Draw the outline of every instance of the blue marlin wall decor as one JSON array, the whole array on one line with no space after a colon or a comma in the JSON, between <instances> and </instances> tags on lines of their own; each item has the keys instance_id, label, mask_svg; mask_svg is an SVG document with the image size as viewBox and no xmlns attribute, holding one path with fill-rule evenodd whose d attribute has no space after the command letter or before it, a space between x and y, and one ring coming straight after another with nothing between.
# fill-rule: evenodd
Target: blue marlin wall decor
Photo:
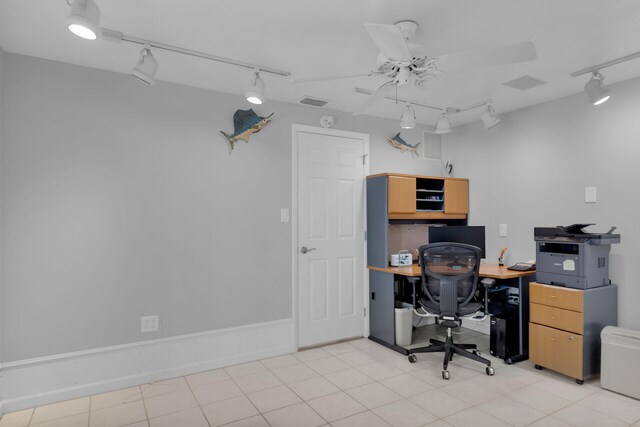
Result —
<instances>
[{"instance_id":1,"label":"blue marlin wall decor","mask_svg":"<svg viewBox=\"0 0 640 427\"><path fill-rule=\"evenodd\" d=\"M242 140L248 143L249 136L254 133L258 132L271 121L272 114L266 117L259 117L252 109L246 110L240 110L240 109L235 112L233 117L234 129L234 134L230 135L224 131L220 131L221 133L229 142L231 151L233 150L235 142Z\"/></svg>"},{"instance_id":2,"label":"blue marlin wall decor","mask_svg":"<svg viewBox=\"0 0 640 427\"><path fill-rule=\"evenodd\" d=\"M410 152L413 156L418 155L417 148L421 142L419 142L413 146L409 144L400 137L400 131L393 137L387 137L389 144L403 152L406 151Z\"/></svg>"}]
</instances>

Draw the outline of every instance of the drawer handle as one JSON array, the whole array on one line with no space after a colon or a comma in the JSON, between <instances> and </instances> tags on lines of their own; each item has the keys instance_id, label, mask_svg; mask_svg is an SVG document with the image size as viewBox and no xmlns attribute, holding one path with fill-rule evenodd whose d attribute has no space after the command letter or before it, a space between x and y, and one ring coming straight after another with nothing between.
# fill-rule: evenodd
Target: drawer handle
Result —
<instances>
[{"instance_id":1,"label":"drawer handle","mask_svg":"<svg viewBox=\"0 0 640 427\"><path fill-rule=\"evenodd\" d=\"M553 337L550 337L551 342L552 341L556 341L557 340Z\"/></svg>"},{"instance_id":2,"label":"drawer handle","mask_svg":"<svg viewBox=\"0 0 640 427\"><path fill-rule=\"evenodd\" d=\"M551 298L557 298L557 296L552 294L548 296Z\"/></svg>"},{"instance_id":3,"label":"drawer handle","mask_svg":"<svg viewBox=\"0 0 640 427\"><path fill-rule=\"evenodd\" d=\"M569 341L574 341L574 337L572 336L570 336L568 337Z\"/></svg>"},{"instance_id":4,"label":"drawer handle","mask_svg":"<svg viewBox=\"0 0 640 427\"><path fill-rule=\"evenodd\" d=\"M557 320L557 317L553 315L550 315L550 318L555 320L556 318Z\"/></svg>"}]
</instances>

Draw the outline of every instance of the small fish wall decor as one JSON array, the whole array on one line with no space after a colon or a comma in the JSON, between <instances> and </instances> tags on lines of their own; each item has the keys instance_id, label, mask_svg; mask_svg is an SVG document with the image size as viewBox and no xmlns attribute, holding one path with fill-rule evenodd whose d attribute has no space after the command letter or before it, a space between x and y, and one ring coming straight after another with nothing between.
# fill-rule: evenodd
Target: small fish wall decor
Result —
<instances>
[{"instance_id":1,"label":"small fish wall decor","mask_svg":"<svg viewBox=\"0 0 640 427\"><path fill-rule=\"evenodd\" d=\"M401 138L399 131L394 137L387 137L389 144L395 148L400 150L403 152L407 151L411 153L414 157L418 155L417 148L421 142L419 142L413 146L409 144Z\"/></svg>"},{"instance_id":2,"label":"small fish wall decor","mask_svg":"<svg viewBox=\"0 0 640 427\"><path fill-rule=\"evenodd\" d=\"M254 133L258 132L271 121L272 113L266 117L259 117L252 109L246 110L240 110L240 109L235 112L233 117L234 129L233 136L223 131L220 131L222 135L226 138L230 145L230 150L234 150L234 145L238 140L242 140L248 143L249 137Z\"/></svg>"}]
</instances>

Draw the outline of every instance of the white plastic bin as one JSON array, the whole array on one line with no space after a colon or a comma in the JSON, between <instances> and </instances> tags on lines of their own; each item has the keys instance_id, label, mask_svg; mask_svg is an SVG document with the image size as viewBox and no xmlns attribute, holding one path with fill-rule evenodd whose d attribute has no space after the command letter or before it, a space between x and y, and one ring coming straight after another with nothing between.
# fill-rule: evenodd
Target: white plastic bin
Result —
<instances>
[{"instance_id":1,"label":"white plastic bin","mask_svg":"<svg viewBox=\"0 0 640 427\"><path fill-rule=\"evenodd\" d=\"M407 303L396 301L395 304L395 341L397 346L410 346L412 339L412 334L413 306Z\"/></svg>"},{"instance_id":2,"label":"white plastic bin","mask_svg":"<svg viewBox=\"0 0 640 427\"><path fill-rule=\"evenodd\" d=\"M640 358L640 332L633 330L611 326L607 326L602 330L601 335L602 348L601 357L601 386L612 391L619 393L638 399L640 399Z\"/></svg>"}]
</instances>

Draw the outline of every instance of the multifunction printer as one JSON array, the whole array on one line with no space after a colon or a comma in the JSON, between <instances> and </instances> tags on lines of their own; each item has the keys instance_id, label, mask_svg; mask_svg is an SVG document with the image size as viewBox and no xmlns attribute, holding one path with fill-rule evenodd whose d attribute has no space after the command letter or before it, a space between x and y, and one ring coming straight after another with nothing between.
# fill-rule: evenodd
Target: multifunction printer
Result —
<instances>
[{"instance_id":1,"label":"multifunction printer","mask_svg":"<svg viewBox=\"0 0 640 427\"><path fill-rule=\"evenodd\" d=\"M612 234L616 227L612 227L607 233L590 233L583 230L587 227L595 224L574 224L569 226L547 227L534 227L534 237L536 244L536 282L580 289L587 289L611 284L609 277L609 256L611 244L620 243L620 234Z\"/></svg>"}]
</instances>

